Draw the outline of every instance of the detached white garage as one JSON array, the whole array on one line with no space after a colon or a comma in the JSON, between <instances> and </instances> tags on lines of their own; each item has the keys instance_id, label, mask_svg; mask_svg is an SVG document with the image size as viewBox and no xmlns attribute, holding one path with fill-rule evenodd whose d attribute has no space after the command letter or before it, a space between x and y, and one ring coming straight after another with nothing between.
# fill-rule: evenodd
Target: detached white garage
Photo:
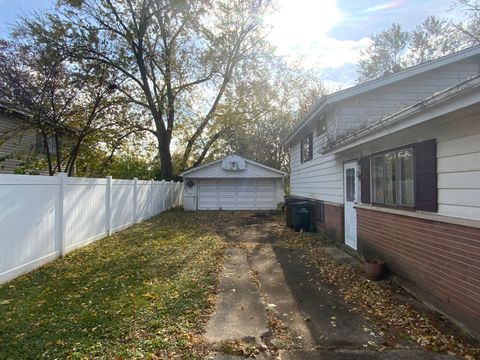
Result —
<instances>
[{"instance_id":1,"label":"detached white garage","mask_svg":"<svg viewBox=\"0 0 480 360\"><path fill-rule=\"evenodd\" d=\"M282 202L284 197L284 178L287 174L281 171L235 155L231 155L222 159L211 162L186 171L181 174L184 180L184 209L189 210L275 210L278 203Z\"/></svg>"}]
</instances>

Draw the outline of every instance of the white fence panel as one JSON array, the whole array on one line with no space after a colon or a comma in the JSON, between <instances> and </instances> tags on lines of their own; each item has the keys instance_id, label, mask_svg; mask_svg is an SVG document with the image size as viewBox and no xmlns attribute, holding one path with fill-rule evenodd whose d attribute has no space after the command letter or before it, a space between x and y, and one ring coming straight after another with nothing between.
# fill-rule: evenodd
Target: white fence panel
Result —
<instances>
[{"instance_id":1,"label":"white fence panel","mask_svg":"<svg viewBox=\"0 0 480 360\"><path fill-rule=\"evenodd\" d=\"M174 183L174 202L172 206L173 207L177 207L182 205L183 203L183 183Z\"/></svg>"},{"instance_id":2,"label":"white fence panel","mask_svg":"<svg viewBox=\"0 0 480 360\"><path fill-rule=\"evenodd\" d=\"M107 183L106 179L67 178L67 183L65 195L65 208L64 206L66 225L66 240L67 252L76 248L87 244L107 234L106 217L106 201Z\"/></svg>"},{"instance_id":3,"label":"white fence panel","mask_svg":"<svg viewBox=\"0 0 480 360\"><path fill-rule=\"evenodd\" d=\"M182 205L183 184L170 182L127 180L73 178L67 178L65 174L53 177L0 174L0 284L29 271L59 256L130 225L137 221L153 216L169 208Z\"/></svg>"},{"instance_id":4,"label":"white fence panel","mask_svg":"<svg viewBox=\"0 0 480 360\"><path fill-rule=\"evenodd\" d=\"M137 205L138 203L137 211L136 220L139 221L147 218L152 216L151 203L152 185L152 181L140 181L140 179L137 183Z\"/></svg>"},{"instance_id":5,"label":"white fence panel","mask_svg":"<svg viewBox=\"0 0 480 360\"><path fill-rule=\"evenodd\" d=\"M26 272L50 260L59 255L60 246L56 241L56 219L59 202L59 178L44 176L10 175L1 175L0 181L0 282L2 277L14 277L20 273Z\"/></svg>"},{"instance_id":6,"label":"white fence panel","mask_svg":"<svg viewBox=\"0 0 480 360\"><path fill-rule=\"evenodd\" d=\"M111 209L112 215L112 229L114 232L130 225L134 222L134 213L135 209L134 198L134 182L130 180L112 180L112 205Z\"/></svg>"},{"instance_id":7,"label":"white fence panel","mask_svg":"<svg viewBox=\"0 0 480 360\"><path fill-rule=\"evenodd\" d=\"M161 182L155 181L153 185L153 193L152 191L154 213L159 213L164 210L164 203L163 188L161 184Z\"/></svg>"}]
</instances>

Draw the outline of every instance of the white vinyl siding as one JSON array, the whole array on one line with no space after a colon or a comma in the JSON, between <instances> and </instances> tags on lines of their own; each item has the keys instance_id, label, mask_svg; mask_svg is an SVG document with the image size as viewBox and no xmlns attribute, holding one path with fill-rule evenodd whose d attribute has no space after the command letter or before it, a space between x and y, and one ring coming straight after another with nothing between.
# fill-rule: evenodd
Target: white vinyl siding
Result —
<instances>
[{"instance_id":1,"label":"white vinyl siding","mask_svg":"<svg viewBox=\"0 0 480 360\"><path fill-rule=\"evenodd\" d=\"M438 206L438 214L448 216L480 220L480 122L477 115L480 111L480 105L475 108L456 112L444 117L431 120L427 122L392 134L350 150L349 155L332 155L322 156L316 152L314 146L314 157L308 167L293 161L300 147L292 147L292 161L291 194L297 196L339 203L343 202L343 179L341 171L341 165L343 161L357 157L369 155L390 149L435 138L437 142Z\"/></svg>"},{"instance_id":2,"label":"white vinyl siding","mask_svg":"<svg viewBox=\"0 0 480 360\"><path fill-rule=\"evenodd\" d=\"M184 206L185 210L276 210L278 204L284 201L284 177L287 174L280 171L243 158L246 167L242 170L227 170L222 167L222 162L229 159L223 159L206 164L201 167L193 169L183 174L184 182Z\"/></svg>"},{"instance_id":3,"label":"white vinyl siding","mask_svg":"<svg viewBox=\"0 0 480 360\"><path fill-rule=\"evenodd\" d=\"M313 156L312 160L305 163L300 163L300 142L291 148L291 166L290 189L290 195L338 203L343 203L343 160L334 155L326 156L319 155L319 148L323 138L314 137L313 146Z\"/></svg>"},{"instance_id":4,"label":"white vinyl siding","mask_svg":"<svg viewBox=\"0 0 480 360\"><path fill-rule=\"evenodd\" d=\"M193 173L189 174L185 174L185 178L237 178L242 177L247 178L252 177L261 178L282 177L278 173L273 171L268 168L257 165L246 160L245 169L241 171L227 171L223 169L222 170L221 161L206 167L196 169Z\"/></svg>"},{"instance_id":5,"label":"white vinyl siding","mask_svg":"<svg viewBox=\"0 0 480 360\"><path fill-rule=\"evenodd\" d=\"M468 218L480 219L480 123L477 116L473 116L468 122L471 136L461 136L464 134L458 134L459 130L455 131L455 127L462 126L458 123L452 127L450 135L445 134L444 138L438 143L437 155L438 159L437 168L438 175L439 203L439 213L443 214Z\"/></svg>"},{"instance_id":6,"label":"white vinyl siding","mask_svg":"<svg viewBox=\"0 0 480 360\"><path fill-rule=\"evenodd\" d=\"M318 115L325 117L328 131L320 137L314 136L312 160L302 164L300 160L300 136L290 147L290 195L343 204L343 162L397 147L434 138L437 139L439 206L439 214L467 218L480 219L480 123L477 116L471 116L472 110L452 114L450 118L434 119L420 126L416 126L408 130L397 132L369 144L340 154L323 156L319 153L328 136L328 141L338 139L347 134L360 129L373 122L433 95L437 92L479 74L479 58L469 58L359 95L333 104L333 110ZM317 122L313 121L310 128L304 130L303 136L315 129Z\"/></svg>"},{"instance_id":7,"label":"white vinyl siding","mask_svg":"<svg viewBox=\"0 0 480 360\"><path fill-rule=\"evenodd\" d=\"M358 150L366 155L394 147L435 138L437 143L438 214L448 216L480 220L480 122L476 114L480 112L480 106L466 111L453 113L446 117L434 119L423 124L392 134L370 144L361 146Z\"/></svg>"}]
</instances>

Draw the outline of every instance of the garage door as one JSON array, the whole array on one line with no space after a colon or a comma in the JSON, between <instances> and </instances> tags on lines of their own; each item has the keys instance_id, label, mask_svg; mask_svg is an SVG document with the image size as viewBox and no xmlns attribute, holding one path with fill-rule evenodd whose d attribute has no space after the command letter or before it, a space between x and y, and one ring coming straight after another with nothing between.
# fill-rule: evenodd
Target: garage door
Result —
<instances>
[{"instance_id":1,"label":"garage door","mask_svg":"<svg viewBox=\"0 0 480 360\"><path fill-rule=\"evenodd\" d=\"M198 210L271 210L276 208L276 202L275 179L204 179L198 181Z\"/></svg>"}]
</instances>

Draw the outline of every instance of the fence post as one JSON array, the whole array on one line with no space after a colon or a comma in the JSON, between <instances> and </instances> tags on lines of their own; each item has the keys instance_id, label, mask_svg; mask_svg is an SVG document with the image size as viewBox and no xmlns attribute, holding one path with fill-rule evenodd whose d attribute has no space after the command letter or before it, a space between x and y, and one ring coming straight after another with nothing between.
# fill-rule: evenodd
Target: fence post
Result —
<instances>
[{"instance_id":1,"label":"fence post","mask_svg":"<svg viewBox=\"0 0 480 360\"><path fill-rule=\"evenodd\" d=\"M138 209L138 203L137 205L138 199L138 178L135 177L133 180L134 193L133 196L133 222L135 223L137 222L138 214L137 215Z\"/></svg>"},{"instance_id":2,"label":"fence post","mask_svg":"<svg viewBox=\"0 0 480 360\"><path fill-rule=\"evenodd\" d=\"M165 185L166 184L165 180L163 180L161 181L162 189L162 211L164 211L166 210L165 205L165 201L167 193L166 194Z\"/></svg>"},{"instance_id":3,"label":"fence post","mask_svg":"<svg viewBox=\"0 0 480 360\"><path fill-rule=\"evenodd\" d=\"M66 173L59 173L60 184L59 191L59 217L58 215L59 222L57 232L58 230L58 237L59 239L61 256L65 256L67 252L66 225L65 202L66 198L67 186L67 180L68 178Z\"/></svg>"},{"instance_id":4,"label":"fence post","mask_svg":"<svg viewBox=\"0 0 480 360\"><path fill-rule=\"evenodd\" d=\"M169 208L173 208L173 198L174 186L174 182L172 179L170 182L170 197Z\"/></svg>"},{"instance_id":5,"label":"fence post","mask_svg":"<svg viewBox=\"0 0 480 360\"><path fill-rule=\"evenodd\" d=\"M107 175L106 180L106 229L108 233L109 236L112 235L112 177Z\"/></svg>"},{"instance_id":6,"label":"fence post","mask_svg":"<svg viewBox=\"0 0 480 360\"><path fill-rule=\"evenodd\" d=\"M154 206L154 181L152 178L150 181L150 195L149 199L150 203L149 202L150 211L150 215L151 217L155 215Z\"/></svg>"}]
</instances>

